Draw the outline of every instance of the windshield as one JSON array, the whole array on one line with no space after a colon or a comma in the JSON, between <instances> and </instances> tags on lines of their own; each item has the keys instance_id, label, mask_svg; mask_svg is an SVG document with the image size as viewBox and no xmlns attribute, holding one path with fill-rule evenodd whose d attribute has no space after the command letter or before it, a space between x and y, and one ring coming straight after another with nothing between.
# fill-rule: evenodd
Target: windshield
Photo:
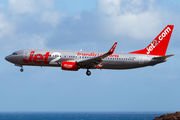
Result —
<instances>
[{"instance_id":1,"label":"windshield","mask_svg":"<svg viewBox=\"0 0 180 120\"><path fill-rule=\"evenodd\" d=\"M18 55L16 54L18 53L14 52L10 55Z\"/></svg>"}]
</instances>

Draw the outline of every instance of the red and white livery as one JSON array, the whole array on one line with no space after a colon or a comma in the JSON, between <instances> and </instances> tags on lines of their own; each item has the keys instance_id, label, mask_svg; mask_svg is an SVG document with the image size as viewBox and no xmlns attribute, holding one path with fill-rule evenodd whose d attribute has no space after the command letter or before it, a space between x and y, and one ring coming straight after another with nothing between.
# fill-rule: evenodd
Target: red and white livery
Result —
<instances>
[{"instance_id":1,"label":"red and white livery","mask_svg":"<svg viewBox=\"0 0 180 120\"><path fill-rule=\"evenodd\" d=\"M127 53L114 53L114 51L117 45L116 41L107 53L100 52L78 51L53 50L48 50L30 49L22 50L14 52L6 57L4 58L8 61L16 65L21 67L20 71L23 72L23 66L44 66L61 67L62 70L74 71L78 71L80 69L87 69L86 75L91 75L90 69L129 69L155 65L159 63L166 62L167 58L172 56L174 55L165 55L174 26L175 25L167 25L161 33L145 48L141 50L131 52Z\"/></svg>"}]
</instances>

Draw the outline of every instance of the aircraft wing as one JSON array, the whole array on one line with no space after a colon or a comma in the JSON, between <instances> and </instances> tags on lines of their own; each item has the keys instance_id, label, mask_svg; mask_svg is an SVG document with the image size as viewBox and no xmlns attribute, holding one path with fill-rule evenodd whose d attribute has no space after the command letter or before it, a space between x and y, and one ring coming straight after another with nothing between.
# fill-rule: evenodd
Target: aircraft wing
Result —
<instances>
[{"instance_id":1,"label":"aircraft wing","mask_svg":"<svg viewBox=\"0 0 180 120\"><path fill-rule=\"evenodd\" d=\"M103 59L107 57L112 54L113 54L114 51L116 47L117 43L116 41L114 44L108 52L102 55L89 59L88 59L77 61L78 65L81 67L89 68L94 67L102 62L102 58Z\"/></svg>"}]
</instances>

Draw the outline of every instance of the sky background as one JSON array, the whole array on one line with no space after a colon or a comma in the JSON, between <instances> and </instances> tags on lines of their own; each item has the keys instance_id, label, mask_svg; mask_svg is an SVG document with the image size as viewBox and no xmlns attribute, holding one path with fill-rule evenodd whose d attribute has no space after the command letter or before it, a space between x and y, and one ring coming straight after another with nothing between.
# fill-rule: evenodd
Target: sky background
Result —
<instances>
[{"instance_id":1,"label":"sky background","mask_svg":"<svg viewBox=\"0 0 180 120\"><path fill-rule=\"evenodd\" d=\"M180 57L180 50L179 46L180 42L180 0L175 0L171 1L167 0L93 0L13 0L1 0L0 3L0 77L0 112L39 111L56 111L60 112L65 111L86 111L117 111L176 111L180 110L180 97L179 93L180 89L179 61ZM20 68L4 60L6 56L17 50L38 48L39 49L79 50L100 51L108 51L114 42L118 42L115 52L122 52L126 53L144 48L169 24L175 25L171 38L167 52L167 54L175 54L175 56L169 58L167 62L155 66L128 70L91 70L92 73L90 77L85 74L86 70L79 70L78 72L62 71L61 68L45 67L24 67L24 73L19 72Z\"/></svg>"}]
</instances>

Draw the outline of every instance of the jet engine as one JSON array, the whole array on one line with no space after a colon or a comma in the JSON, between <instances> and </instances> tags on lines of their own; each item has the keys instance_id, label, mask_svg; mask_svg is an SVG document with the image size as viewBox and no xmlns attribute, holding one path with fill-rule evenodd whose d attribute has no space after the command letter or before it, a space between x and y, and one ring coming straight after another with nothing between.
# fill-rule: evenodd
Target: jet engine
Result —
<instances>
[{"instance_id":1,"label":"jet engine","mask_svg":"<svg viewBox=\"0 0 180 120\"><path fill-rule=\"evenodd\" d=\"M63 61L61 65L61 69L63 70L74 71L78 71L79 67L78 69L78 64L76 62L64 61Z\"/></svg>"}]
</instances>

